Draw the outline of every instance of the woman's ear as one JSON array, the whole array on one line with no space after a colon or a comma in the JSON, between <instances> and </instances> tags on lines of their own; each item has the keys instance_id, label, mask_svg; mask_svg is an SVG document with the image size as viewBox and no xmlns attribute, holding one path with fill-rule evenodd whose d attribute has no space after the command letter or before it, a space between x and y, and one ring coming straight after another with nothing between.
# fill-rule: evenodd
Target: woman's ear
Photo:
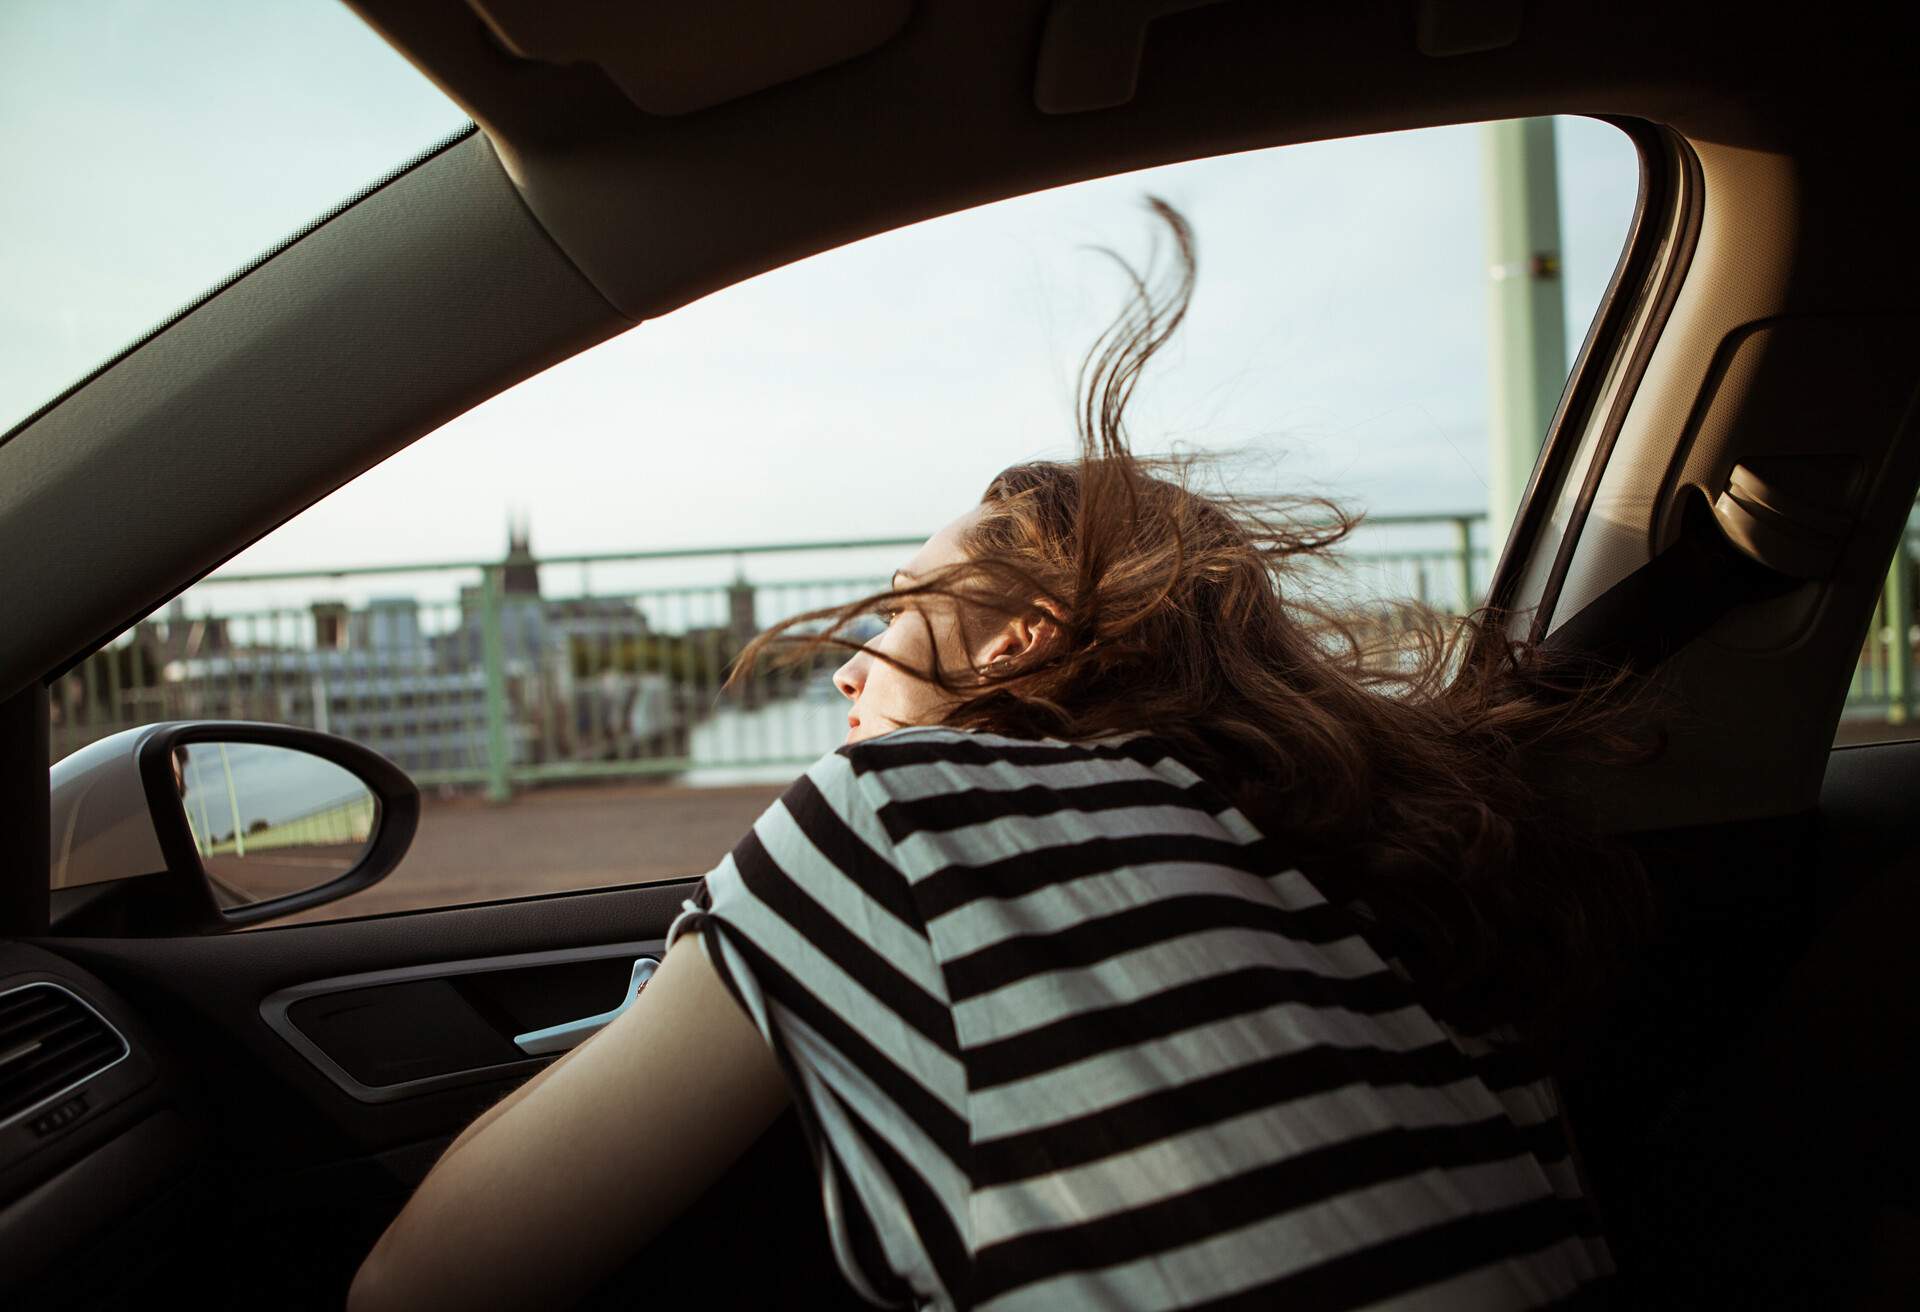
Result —
<instances>
[{"instance_id":1,"label":"woman's ear","mask_svg":"<svg viewBox=\"0 0 1920 1312\"><path fill-rule=\"evenodd\" d=\"M1042 660L1055 653L1065 638L1064 624L1052 608L1042 603L1031 614L1010 620L988 644L982 655L982 669L991 669L996 661L1004 660L1025 662Z\"/></svg>"},{"instance_id":2,"label":"woman's ear","mask_svg":"<svg viewBox=\"0 0 1920 1312\"><path fill-rule=\"evenodd\" d=\"M1031 654L1030 659L1043 660L1057 653L1066 640L1065 622L1051 607L1044 606L1036 611L1027 627L1028 650Z\"/></svg>"}]
</instances>

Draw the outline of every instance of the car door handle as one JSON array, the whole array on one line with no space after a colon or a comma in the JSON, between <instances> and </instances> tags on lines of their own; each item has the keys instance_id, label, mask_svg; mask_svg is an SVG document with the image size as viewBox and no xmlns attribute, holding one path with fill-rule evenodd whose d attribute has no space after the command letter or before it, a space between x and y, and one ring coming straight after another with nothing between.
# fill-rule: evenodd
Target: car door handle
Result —
<instances>
[{"instance_id":1,"label":"car door handle","mask_svg":"<svg viewBox=\"0 0 1920 1312\"><path fill-rule=\"evenodd\" d=\"M660 964L658 958L642 957L635 961L628 989L624 999L617 1007L599 1014L542 1028L515 1036L514 1041L528 1055L543 1055L561 1052L571 1049L609 1024L629 1007Z\"/></svg>"}]
</instances>

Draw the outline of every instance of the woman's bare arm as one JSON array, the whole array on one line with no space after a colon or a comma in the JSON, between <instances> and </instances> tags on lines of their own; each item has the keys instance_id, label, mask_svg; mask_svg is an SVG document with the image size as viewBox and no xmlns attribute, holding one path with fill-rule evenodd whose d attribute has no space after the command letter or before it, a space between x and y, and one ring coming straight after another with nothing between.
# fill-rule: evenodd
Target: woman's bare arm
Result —
<instances>
[{"instance_id":1,"label":"woman's bare arm","mask_svg":"<svg viewBox=\"0 0 1920 1312\"><path fill-rule=\"evenodd\" d=\"M348 1298L349 1312L445 1308L498 1309L566 1306L597 1286L650 1237L694 1200L770 1123L790 1098L784 1078L764 1040L687 933L626 1012L474 1123L441 1158L363 1263Z\"/></svg>"}]
</instances>

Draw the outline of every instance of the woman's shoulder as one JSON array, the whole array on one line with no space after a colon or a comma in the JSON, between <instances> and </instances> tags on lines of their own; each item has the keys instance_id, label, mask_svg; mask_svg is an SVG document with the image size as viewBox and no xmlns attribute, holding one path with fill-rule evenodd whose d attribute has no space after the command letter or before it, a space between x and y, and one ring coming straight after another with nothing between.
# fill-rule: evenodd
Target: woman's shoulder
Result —
<instances>
[{"instance_id":1,"label":"woman's shoulder","mask_svg":"<svg viewBox=\"0 0 1920 1312\"><path fill-rule=\"evenodd\" d=\"M1131 730L1084 738L1020 736L947 726L910 726L837 748L849 788L864 795L867 805L885 812L893 828L950 828L964 816L968 824L1020 815L1037 824L1044 817L1088 810L1136 825L1148 822L1143 816L1118 817L1118 810L1189 808L1216 814L1228 804L1149 730Z\"/></svg>"},{"instance_id":2,"label":"woman's shoulder","mask_svg":"<svg viewBox=\"0 0 1920 1312\"><path fill-rule=\"evenodd\" d=\"M850 751L865 747L928 739L962 740L1005 745L1047 745L1067 747L1122 741L1151 734L1147 729L1122 730L1096 737L1069 739L1052 736L1029 736L1011 735L961 726L932 724L904 726L846 745L837 750Z\"/></svg>"},{"instance_id":3,"label":"woman's shoulder","mask_svg":"<svg viewBox=\"0 0 1920 1312\"><path fill-rule=\"evenodd\" d=\"M1129 730L1091 738L1067 739L1050 736L1017 736L947 725L907 726L836 748L833 753L846 759L858 775L904 768L947 764L964 766L989 764L1015 768L1161 759L1169 755L1165 746L1148 730Z\"/></svg>"}]
</instances>

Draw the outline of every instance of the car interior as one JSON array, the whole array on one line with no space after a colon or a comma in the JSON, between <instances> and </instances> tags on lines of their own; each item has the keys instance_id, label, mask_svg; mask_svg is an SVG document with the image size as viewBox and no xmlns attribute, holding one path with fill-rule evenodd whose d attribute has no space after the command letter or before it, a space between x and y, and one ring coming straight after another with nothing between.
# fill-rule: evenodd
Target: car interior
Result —
<instances>
[{"instance_id":1,"label":"car interior","mask_svg":"<svg viewBox=\"0 0 1920 1312\"><path fill-rule=\"evenodd\" d=\"M1920 1285L1913 955L1920 742L1833 746L1849 680L1920 485L1920 271L1900 254L1911 223L1912 11L1878 6L1778 20L1701 3L1378 0L1323 6L1256 0L766 0L558 7L513 0L352 0L359 17L463 108L473 124L305 228L0 436L0 1026L81 1023L92 1043L50 1090L23 1029L0 1028L0 1052L0 1286L10 1307L110 1307L170 1291L215 1303L339 1306L361 1259L453 1136L546 1063L511 1038L605 1008L662 938L692 882L589 890L234 933L126 910L166 901L157 868L71 901L50 896L49 684L118 633L308 506L479 402L616 334L764 271L918 221L1065 183L1256 148L1539 114L1597 115L1629 135L1640 153L1640 194L1627 245L1578 355L1494 576L1491 599L1529 617L1530 636L1637 662L1675 699L1662 758L1646 767L1563 766L1646 862L1664 909L1658 938L1560 1076L1630 1307L1912 1306ZM789 1112L706 1198L579 1306L686 1297L861 1306L835 1267L806 1146Z\"/></svg>"}]
</instances>

